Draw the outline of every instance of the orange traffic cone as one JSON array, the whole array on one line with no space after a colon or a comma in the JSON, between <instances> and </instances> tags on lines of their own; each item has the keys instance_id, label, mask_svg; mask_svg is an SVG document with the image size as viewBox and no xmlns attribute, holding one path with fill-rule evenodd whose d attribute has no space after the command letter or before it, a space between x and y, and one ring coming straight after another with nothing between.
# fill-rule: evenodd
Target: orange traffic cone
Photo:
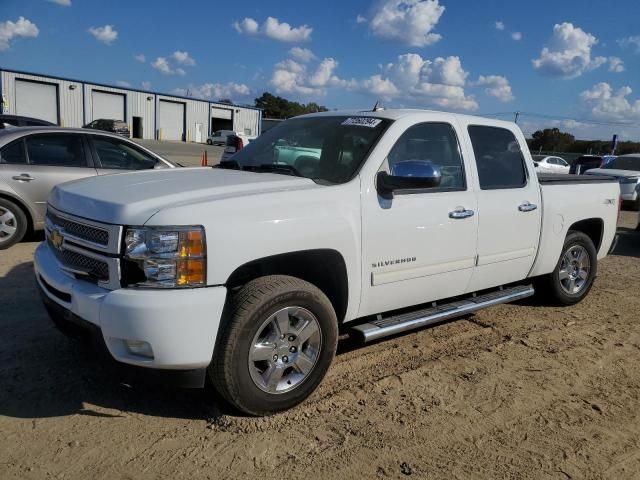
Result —
<instances>
[{"instance_id":1,"label":"orange traffic cone","mask_svg":"<svg viewBox=\"0 0 640 480\"><path fill-rule=\"evenodd\" d=\"M202 152L204 153L201 156L201 166L203 167L207 166L206 161L206 155L205 157L206 152Z\"/></svg>"}]
</instances>

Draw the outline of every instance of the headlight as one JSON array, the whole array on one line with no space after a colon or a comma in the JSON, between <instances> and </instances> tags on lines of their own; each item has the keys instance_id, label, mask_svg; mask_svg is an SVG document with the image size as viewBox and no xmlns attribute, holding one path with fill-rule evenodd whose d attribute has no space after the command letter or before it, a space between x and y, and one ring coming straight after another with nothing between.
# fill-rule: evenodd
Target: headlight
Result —
<instances>
[{"instance_id":1,"label":"headlight","mask_svg":"<svg viewBox=\"0 0 640 480\"><path fill-rule=\"evenodd\" d=\"M122 269L123 286L133 285L143 287L167 288L204 286L206 282L206 246L204 229L199 226L183 226L178 227L131 227L127 228L124 239L124 249Z\"/></svg>"}]
</instances>

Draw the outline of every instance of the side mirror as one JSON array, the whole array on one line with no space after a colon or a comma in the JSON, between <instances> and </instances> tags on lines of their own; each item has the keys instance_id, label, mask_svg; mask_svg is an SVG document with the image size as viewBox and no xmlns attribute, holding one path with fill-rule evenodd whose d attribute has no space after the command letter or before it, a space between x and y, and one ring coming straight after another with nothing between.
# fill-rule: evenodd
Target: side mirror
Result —
<instances>
[{"instance_id":1,"label":"side mirror","mask_svg":"<svg viewBox=\"0 0 640 480\"><path fill-rule=\"evenodd\" d=\"M441 181L441 174L438 167L427 161L408 160L408 161L399 162L393 166L391 175L384 171L377 174L376 181L377 192L384 197L391 197L395 193L411 193L412 190L417 190L438 187Z\"/></svg>"}]
</instances>

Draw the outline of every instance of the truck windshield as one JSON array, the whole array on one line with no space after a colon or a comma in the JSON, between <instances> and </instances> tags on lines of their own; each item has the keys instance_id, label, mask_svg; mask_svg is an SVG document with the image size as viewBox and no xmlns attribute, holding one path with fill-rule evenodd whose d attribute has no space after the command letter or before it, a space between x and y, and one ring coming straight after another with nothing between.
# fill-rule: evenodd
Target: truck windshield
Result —
<instances>
[{"instance_id":1,"label":"truck windshield","mask_svg":"<svg viewBox=\"0 0 640 480\"><path fill-rule=\"evenodd\" d=\"M640 171L640 156L623 156L614 158L602 168L609 169L615 169L636 171Z\"/></svg>"},{"instance_id":2,"label":"truck windshield","mask_svg":"<svg viewBox=\"0 0 640 480\"><path fill-rule=\"evenodd\" d=\"M391 122L390 120L363 116L323 116L288 120L267 131L226 161L221 163L221 167L301 176L312 179L321 184L336 184L348 182L357 172L371 150Z\"/></svg>"}]
</instances>

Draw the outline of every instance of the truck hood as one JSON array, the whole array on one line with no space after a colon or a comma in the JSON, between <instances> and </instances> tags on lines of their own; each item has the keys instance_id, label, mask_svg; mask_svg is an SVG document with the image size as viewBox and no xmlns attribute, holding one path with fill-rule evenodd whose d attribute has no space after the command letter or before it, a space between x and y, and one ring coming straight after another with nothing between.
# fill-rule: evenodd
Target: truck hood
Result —
<instances>
[{"instance_id":1,"label":"truck hood","mask_svg":"<svg viewBox=\"0 0 640 480\"><path fill-rule=\"evenodd\" d=\"M177 169L151 170L131 173L98 176L62 184L55 187L49 197L49 204L63 212L101 222L115 224L142 225L154 214L167 207L182 206L200 202L266 193L314 188L322 188L309 179L269 173L260 173L212 168L181 168Z\"/></svg>"},{"instance_id":2,"label":"truck hood","mask_svg":"<svg viewBox=\"0 0 640 480\"><path fill-rule=\"evenodd\" d=\"M616 177L618 178L623 177L640 177L640 171L628 170L616 169L598 168L588 170L585 174L596 175L602 175Z\"/></svg>"}]
</instances>

